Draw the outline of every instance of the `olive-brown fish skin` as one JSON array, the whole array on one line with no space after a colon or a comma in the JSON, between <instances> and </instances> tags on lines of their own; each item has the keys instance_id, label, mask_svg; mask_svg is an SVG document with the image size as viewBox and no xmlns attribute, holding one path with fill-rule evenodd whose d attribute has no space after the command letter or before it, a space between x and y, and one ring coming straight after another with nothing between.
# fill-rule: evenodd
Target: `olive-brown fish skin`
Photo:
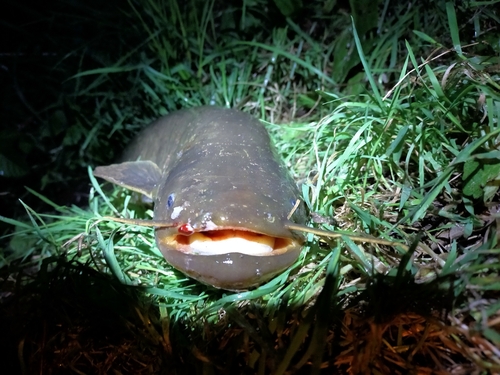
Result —
<instances>
[{"instance_id":1,"label":"olive-brown fish skin","mask_svg":"<svg viewBox=\"0 0 500 375\"><path fill-rule=\"evenodd\" d=\"M125 163L96 168L94 175L140 192L154 199L154 221L170 222L177 224L172 228L157 228L155 233L158 246L169 263L189 276L216 287L233 290L244 289L260 284L286 269L295 261L301 250L303 236L286 229L287 218L300 194L294 182L272 146L267 131L258 120L240 111L208 106L178 111L159 119L140 132L125 152L123 158ZM193 232L229 229L255 232L289 241L291 245L282 251L274 251L267 255L250 255L234 252L216 255L203 255L183 252L169 247L169 239L179 234L189 235ZM301 224L305 223L305 210L302 203L292 216L291 221Z\"/></svg>"}]
</instances>

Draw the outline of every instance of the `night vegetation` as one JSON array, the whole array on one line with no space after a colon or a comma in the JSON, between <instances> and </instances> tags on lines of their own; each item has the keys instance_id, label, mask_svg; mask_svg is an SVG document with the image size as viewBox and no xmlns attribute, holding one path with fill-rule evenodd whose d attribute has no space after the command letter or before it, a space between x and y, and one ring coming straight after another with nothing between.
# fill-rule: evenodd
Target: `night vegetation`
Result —
<instances>
[{"instance_id":1,"label":"night vegetation","mask_svg":"<svg viewBox=\"0 0 500 375\"><path fill-rule=\"evenodd\" d=\"M0 48L2 123L0 131L0 267L1 359L8 373L224 374L415 373L500 373L500 282L499 271L500 151L500 15L497 1L313 1L287 0L215 1L139 0L99 2L59 0L49 7L8 0L1 34L11 35ZM302 254L290 269L258 288L238 293L215 289L195 282L169 266L156 248L152 229L102 219L108 216L150 219L153 212L129 191L99 183L91 174L92 167L112 163L137 131L157 117L178 109L209 104L239 108L263 120L287 166L301 187L313 227L364 234L405 244L410 248L353 242L347 237L331 240L309 234Z\"/></svg>"}]
</instances>

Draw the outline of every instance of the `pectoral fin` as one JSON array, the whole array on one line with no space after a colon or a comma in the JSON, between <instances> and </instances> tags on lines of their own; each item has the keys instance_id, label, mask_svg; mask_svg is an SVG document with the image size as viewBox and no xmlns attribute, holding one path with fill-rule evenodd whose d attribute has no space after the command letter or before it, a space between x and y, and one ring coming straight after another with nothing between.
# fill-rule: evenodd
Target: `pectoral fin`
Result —
<instances>
[{"instance_id":1,"label":"pectoral fin","mask_svg":"<svg viewBox=\"0 0 500 375\"><path fill-rule=\"evenodd\" d=\"M153 198L153 194L156 187L160 181L162 176L160 168L154 163L150 161L136 161L132 162L125 162L123 163L97 167L93 172L94 176L102 178L110 182L145 195L150 198Z\"/></svg>"}]
</instances>

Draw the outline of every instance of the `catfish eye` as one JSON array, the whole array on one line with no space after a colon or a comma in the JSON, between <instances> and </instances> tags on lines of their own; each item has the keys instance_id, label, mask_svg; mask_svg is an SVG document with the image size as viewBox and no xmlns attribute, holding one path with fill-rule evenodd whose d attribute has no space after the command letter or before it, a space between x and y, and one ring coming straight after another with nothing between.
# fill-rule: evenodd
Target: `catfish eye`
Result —
<instances>
[{"instance_id":1,"label":"catfish eye","mask_svg":"<svg viewBox=\"0 0 500 375\"><path fill-rule=\"evenodd\" d=\"M173 193L169 195L167 201L167 208L171 208L173 206L175 199L175 193L174 195Z\"/></svg>"}]
</instances>

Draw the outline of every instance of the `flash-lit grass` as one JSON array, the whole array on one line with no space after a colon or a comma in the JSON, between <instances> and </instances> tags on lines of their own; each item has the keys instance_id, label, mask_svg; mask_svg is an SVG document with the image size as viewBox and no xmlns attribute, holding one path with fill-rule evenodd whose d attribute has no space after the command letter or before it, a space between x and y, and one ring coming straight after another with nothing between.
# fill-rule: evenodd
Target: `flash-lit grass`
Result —
<instances>
[{"instance_id":1,"label":"flash-lit grass","mask_svg":"<svg viewBox=\"0 0 500 375\"><path fill-rule=\"evenodd\" d=\"M39 295L64 308L47 321L54 338L73 337L88 356L78 357L61 343L59 362L92 372L98 362L101 373L114 369L151 373L168 368L181 373L228 371L283 374L291 371L402 372L412 369L419 373L446 372L498 371L500 364L498 249L498 160L500 91L496 56L480 56L475 46L462 43L456 12L462 10L442 2L430 13L417 4L410 7L385 1L375 34L356 33L348 15L336 17L328 25L318 20L306 27L287 18L286 28L261 27L254 13L264 3L242 10L229 4L224 15L215 1L204 2L203 9L182 16L184 9L175 1L160 4L151 0L139 4L131 0L126 12L143 38L113 64L72 75L81 89L74 95L80 100L95 103L95 113L82 113L86 124L93 124L80 147L81 154L93 149L95 164L109 162L99 150L125 141L150 120L180 107L210 104L241 108L263 119L285 164L302 187L303 199L311 212L311 225L322 229L361 233L409 245L410 249L353 242L346 237L334 241L309 234L302 254L290 269L256 289L237 293L218 290L191 280L168 265L156 248L152 229L104 220L104 216L150 219L153 211L131 193L119 188L104 190L90 173L89 209L58 205L33 192L53 210L50 214L35 212L26 205L27 220L0 219L16 227L0 263L18 277L3 277L9 295L22 294L16 288L30 284ZM99 320L93 304L102 305L81 289L95 290L92 284L102 290L103 299L124 301L116 315L117 332L124 331L122 344L83 338L85 331ZM36 324L22 336L31 346L19 346L20 353L31 353L43 363L45 345L52 339L36 337ZM495 17L489 7L479 8L474 30L481 36L485 20ZM92 319L70 325L72 308L86 313ZM220 26L227 23L242 34L220 33ZM108 352L117 367L92 355ZM151 357L132 342L135 334ZM132 360L137 352L143 353L137 363ZM444 31L450 36L436 42ZM47 290L63 296L61 301Z\"/></svg>"}]
</instances>

